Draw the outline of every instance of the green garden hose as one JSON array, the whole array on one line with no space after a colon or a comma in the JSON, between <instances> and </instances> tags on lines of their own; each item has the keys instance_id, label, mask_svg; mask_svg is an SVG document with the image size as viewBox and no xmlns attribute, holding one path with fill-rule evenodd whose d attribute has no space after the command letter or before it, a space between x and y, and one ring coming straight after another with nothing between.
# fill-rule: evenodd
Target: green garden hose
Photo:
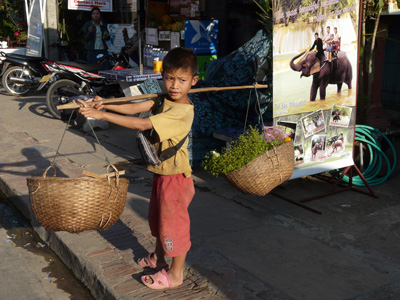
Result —
<instances>
[{"instance_id":1,"label":"green garden hose","mask_svg":"<svg viewBox=\"0 0 400 300\"><path fill-rule=\"evenodd\" d=\"M389 176L393 173L397 163L397 157L395 149L393 145L387 137L387 136L377 129L369 126L363 125L356 125L356 135L355 140L360 142L364 144L368 149L370 153L370 158L367 169L362 172L364 177L370 186L375 186L380 184L387 180ZM386 141L391 149L393 153L393 163L392 166L386 154L382 151L381 146L377 137L381 136ZM359 186L365 186L364 182L359 175L352 177L352 184ZM383 165L383 162L387 164L387 171L385 175L381 177L378 177L378 173L379 174ZM349 178L346 174L343 178L343 181L347 183L349 182ZM330 171L331 175L334 171Z\"/></svg>"}]
</instances>

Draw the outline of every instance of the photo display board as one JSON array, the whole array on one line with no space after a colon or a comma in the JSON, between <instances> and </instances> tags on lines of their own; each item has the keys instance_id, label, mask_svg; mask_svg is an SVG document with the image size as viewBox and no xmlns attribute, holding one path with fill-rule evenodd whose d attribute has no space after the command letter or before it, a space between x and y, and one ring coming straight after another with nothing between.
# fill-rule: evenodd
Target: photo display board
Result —
<instances>
[{"instance_id":1,"label":"photo display board","mask_svg":"<svg viewBox=\"0 0 400 300\"><path fill-rule=\"evenodd\" d=\"M357 82L358 41L359 27L359 0L337 0L319 1L299 0L279 1L273 0L273 7L273 109L274 125L279 126L294 140L295 169L291 179L349 166L353 164L353 148L355 129Z\"/></svg>"},{"instance_id":2,"label":"photo display board","mask_svg":"<svg viewBox=\"0 0 400 300\"><path fill-rule=\"evenodd\" d=\"M46 0L32 0L29 6L26 0L25 3L27 11L28 26L27 41L26 48L26 52L25 52L27 56L41 57L42 55L43 38L44 38L43 32L44 30L43 23L44 25L44 9L46 5Z\"/></svg>"}]
</instances>

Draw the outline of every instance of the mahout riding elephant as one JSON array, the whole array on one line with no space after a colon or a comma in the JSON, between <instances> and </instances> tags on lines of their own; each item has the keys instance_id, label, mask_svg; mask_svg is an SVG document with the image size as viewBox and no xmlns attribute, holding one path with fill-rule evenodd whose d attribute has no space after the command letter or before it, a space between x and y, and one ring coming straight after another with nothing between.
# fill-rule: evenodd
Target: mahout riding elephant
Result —
<instances>
[{"instance_id":1,"label":"mahout riding elephant","mask_svg":"<svg viewBox=\"0 0 400 300\"><path fill-rule=\"evenodd\" d=\"M308 76L313 75L313 80L310 92L310 101L315 101L318 89L320 89L320 100L325 100L326 94L326 87L330 84L337 84L337 92L340 93L343 83L346 83L350 90L352 87L352 66L345 52L339 51L337 55L338 58L330 62L326 61L321 64L320 60L316 56L317 52L312 51L308 52L304 51L291 59L290 63L290 67L295 71L301 72L301 76L310 77ZM298 63L294 63L295 60L303 55L305 54Z\"/></svg>"}]
</instances>

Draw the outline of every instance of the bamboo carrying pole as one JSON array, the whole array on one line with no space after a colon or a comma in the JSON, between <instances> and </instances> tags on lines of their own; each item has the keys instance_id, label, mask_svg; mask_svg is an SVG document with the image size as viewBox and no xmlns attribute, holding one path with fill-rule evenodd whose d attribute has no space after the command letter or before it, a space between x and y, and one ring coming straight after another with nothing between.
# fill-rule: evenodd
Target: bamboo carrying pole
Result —
<instances>
[{"instance_id":1,"label":"bamboo carrying pole","mask_svg":"<svg viewBox=\"0 0 400 300\"><path fill-rule=\"evenodd\" d=\"M256 84L254 85L237 86L223 87L212 87L192 89L187 93L191 94L192 93L211 92L215 91L215 92L227 90L248 89L256 88L257 89L267 88L269 86L265 84ZM109 99L103 99L102 101L104 104L124 102L135 101L149 99L153 99L158 97L163 94L144 94L142 95L138 95L134 96L124 97ZM74 100L73 102L62 105L57 106L57 110L66 109L75 109L81 107L82 105Z\"/></svg>"}]
</instances>

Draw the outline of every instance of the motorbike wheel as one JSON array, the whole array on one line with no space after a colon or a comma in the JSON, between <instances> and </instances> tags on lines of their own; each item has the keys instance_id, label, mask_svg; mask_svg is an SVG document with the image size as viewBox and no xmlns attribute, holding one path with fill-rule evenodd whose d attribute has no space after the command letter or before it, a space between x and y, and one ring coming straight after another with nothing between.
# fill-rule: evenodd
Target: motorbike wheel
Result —
<instances>
[{"instance_id":1,"label":"motorbike wheel","mask_svg":"<svg viewBox=\"0 0 400 300\"><path fill-rule=\"evenodd\" d=\"M69 102L68 99L69 97L62 95L58 94L58 89L64 87L69 87L74 89L79 92L78 84L75 82L71 80L67 79L61 79L51 84L47 92L46 97L46 104L51 115L58 119L62 119L62 116L61 111L57 110L56 106L64 104ZM64 97L64 101L61 101L61 97Z\"/></svg>"},{"instance_id":2,"label":"motorbike wheel","mask_svg":"<svg viewBox=\"0 0 400 300\"><path fill-rule=\"evenodd\" d=\"M13 77L25 78L30 79L28 75L24 72L22 68L18 66L15 66L8 68L5 72L2 77L2 84L4 89L11 95L18 96L22 96L26 95L30 92L31 88L30 86L27 86L20 83L16 83L11 81L10 79L11 75Z\"/></svg>"}]
</instances>

